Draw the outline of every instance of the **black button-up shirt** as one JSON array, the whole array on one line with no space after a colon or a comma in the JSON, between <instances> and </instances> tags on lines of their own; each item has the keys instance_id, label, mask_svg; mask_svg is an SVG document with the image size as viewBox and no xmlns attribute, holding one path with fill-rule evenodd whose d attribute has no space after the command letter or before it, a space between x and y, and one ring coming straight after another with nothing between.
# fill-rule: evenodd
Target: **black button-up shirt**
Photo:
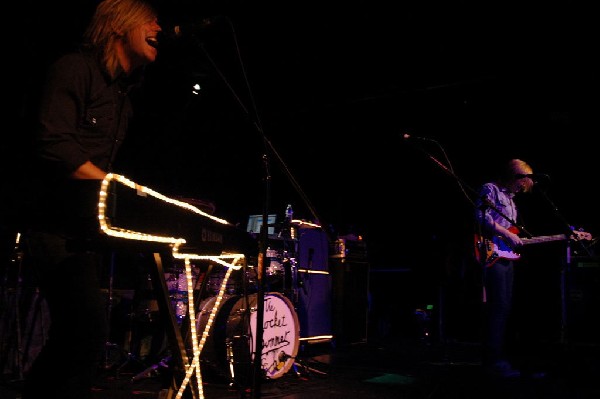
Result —
<instances>
[{"instance_id":1,"label":"black button-up shirt","mask_svg":"<svg viewBox=\"0 0 600 399\"><path fill-rule=\"evenodd\" d=\"M128 94L132 85L130 80L123 78L111 79L93 53L80 52L63 56L50 67L42 93L37 124L36 149L37 164L33 197L29 214L28 224L42 230L75 236L94 234L98 231L97 208L100 180L73 180L69 175L88 160L103 170L111 171L111 165L124 138L132 115L132 105Z\"/></svg>"},{"instance_id":2,"label":"black button-up shirt","mask_svg":"<svg viewBox=\"0 0 600 399\"><path fill-rule=\"evenodd\" d=\"M109 169L125 135L132 112L131 104L127 94L128 88L123 79L112 80L105 72L94 55L86 53L73 53L63 57L50 67L40 106L39 123L39 147L41 159L58 175L71 173L88 160L105 171Z\"/></svg>"}]
</instances>

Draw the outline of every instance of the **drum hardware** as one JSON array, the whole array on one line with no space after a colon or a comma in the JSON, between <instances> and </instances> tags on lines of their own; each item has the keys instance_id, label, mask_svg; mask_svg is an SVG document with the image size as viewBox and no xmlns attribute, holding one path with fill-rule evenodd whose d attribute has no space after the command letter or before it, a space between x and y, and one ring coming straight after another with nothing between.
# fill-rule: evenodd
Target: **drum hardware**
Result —
<instances>
[{"instance_id":1,"label":"drum hardware","mask_svg":"<svg viewBox=\"0 0 600 399\"><path fill-rule=\"evenodd\" d=\"M109 338L105 344L104 361L103 366L104 370L113 370L117 379L126 369L130 371L132 367L136 372L149 366L144 360L143 348L146 341L142 335L144 332L142 327L154 322L160 317L157 304L154 296L150 296L152 282L149 273L144 276L141 282L136 282L135 288L128 290L114 289L114 283L116 276L116 267L121 259L117 260L117 253L112 250L108 263L107 308L107 318L109 322ZM129 306L124 314L126 318L126 324L124 332L124 339L122 343L111 342L114 338L115 321L113 315L119 303L124 303ZM126 299L131 302L117 302L118 297L122 300ZM151 346L149 343L146 347Z\"/></svg>"},{"instance_id":2,"label":"drum hardware","mask_svg":"<svg viewBox=\"0 0 600 399\"><path fill-rule=\"evenodd\" d=\"M116 258L114 250L110 255L107 294L107 301L106 316L109 323L109 331L107 336L110 337L110 329L114 304L114 293L113 289ZM107 340L105 344L104 359L103 369L108 370L116 366L112 362L113 358L112 354L114 350L128 357L130 354L118 345Z\"/></svg>"},{"instance_id":3,"label":"drum hardware","mask_svg":"<svg viewBox=\"0 0 600 399\"><path fill-rule=\"evenodd\" d=\"M180 329L183 333L182 339L187 343L190 339L189 334L191 331L189 327L189 311L187 291L183 290L187 284L185 272L180 267L174 266L164 273L165 281L173 311ZM206 272L201 272L199 267L192 266L192 278L194 289L194 309L202 309L202 305L206 306L206 302L216 297L212 296L202 299L202 293L210 293L213 288L221 284L221 276L219 268L215 268L215 264L209 262ZM168 370L170 366L171 355L167 355L158 362L149 366L132 378L132 382L142 379L154 377L162 371ZM226 294L225 297L232 296ZM196 304L200 301L200 305Z\"/></svg>"},{"instance_id":4,"label":"drum hardware","mask_svg":"<svg viewBox=\"0 0 600 399\"><path fill-rule=\"evenodd\" d=\"M165 278L167 287L171 301L178 323L181 324L188 313L189 306L188 301L186 275L184 269L175 266L169 273L165 272ZM192 265L192 282L194 291L199 293L198 287L199 283L202 287L205 283L203 274L202 276L199 269L200 268Z\"/></svg>"},{"instance_id":5,"label":"drum hardware","mask_svg":"<svg viewBox=\"0 0 600 399\"><path fill-rule=\"evenodd\" d=\"M184 289L187 283L185 281L185 271L178 267L174 266L164 273L165 277L165 281L168 291L171 304L178 323L182 331L189 331L188 325L189 321L188 314L187 292ZM131 383L142 379L155 377L161 373L170 369L171 365L171 356L167 348L162 348L158 353L168 352L156 363L152 364L131 378ZM210 276L213 269L213 263L209 264L206 272L200 272L200 268L196 267L192 268L192 275L194 291L203 292L207 289L208 280L205 276ZM147 309L147 313L150 315L155 312L151 309ZM153 322L151 315L147 321ZM186 341L189 337L185 336Z\"/></svg>"},{"instance_id":6,"label":"drum hardware","mask_svg":"<svg viewBox=\"0 0 600 399\"><path fill-rule=\"evenodd\" d=\"M21 234L17 232L11 258L11 263L17 266L15 279L13 306L14 312L11 318L12 320L8 319L6 323L8 327L13 322L15 330L14 333L16 350L12 351L13 355L12 364L14 365L18 380L23 380L24 376L24 365L23 358L26 352L23 347L21 319L21 313L20 309L23 277L23 261L24 253L21 247ZM7 268L5 276L3 276L2 296L3 300L6 299L8 306L10 296L8 295L9 289L9 268ZM4 354L0 353L0 365L5 366L5 361L9 359L4 359ZM4 315L1 320L4 325ZM2 324L0 328L4 327Z\"/></svg>"},{"instance_id":7,"label":"drum hardware","mask_svg":"<svg viewBox=\"0 0 600 399\"><path fill-rule=\"evenodd\" d=\"M229 372L231 376L230 386L232 386L236 378L235 373L234 363L233 344L232 339L228 338L226 339L227 361L229 365Z\"/></svg>"},{"instance_id":8,"label":"drum hardware","mask_svg":"<svg viewBox=\"0 0 600 399\"><path fill-rule=\"evenodd\" d=\"M142 379L155 377L159 374L161 370L169 368L169 364L171 359L171 355L169 355L163 358L157 363L150 366L142 371L131 378L131 382L135 382Z\"/></svg>"},{"instance_id":9,"label":"drum hardware","mask_svg":"<svg viewBox=\"0 0 600 399\"><path fill-rule=\"evenodd\" d=\"M143 359L151 350L152 342L146 344L147 338L142 336L142 331L141 324L144 324L136 311L133 311L128 314L130 326L127 329L125 343L122 348L118 345L114 344L114 348L121 351L123 360L121 364L115 368L115 374L116 378L119 378L122 372L129 366L134 365L136 366L135 370L146 368L148 364ZM143 310L148 323L152 323L155 321L153 313L158 313L149 308ZM136 318L138 323L134 328L134 323ZM137 328L136 333L134 338L134 329L136 326ZM150 337L150 340L154 339L156 337Z\"/></svg>"},{"instance_id":10,"label":"drum hardware","mask_svg":"<svg viewBox=\"0 0 600 399\"><path fill-rule=\"evenodd\" d=\"M241 279L242 290L246 295L240 295L238 289L233 292L226 291L216 312L214 321L201 354L200 361L203 369L213 371L209 375L226 378L230 386L247 387L253 374L251 368L254 355L256 318L256 293L247 294L246 287L251 276L245 268L235 275ZM264 340L266 348L261 355L263 359L263 370L265 378L272 379L279 378L295 365L299 342L299 325L293 304L290 299L278 292L265 294ZM196 319L197 331L202 331L217 299L214 295L203 298L201 294L210 294L211 275L218 276L219 266L209 263L207 272L193 284L203 287L198 294L194 296L194 303L199 302L199 306L194 306L199 313ZM153 377L170 366L167 358L149 366L132 378L132 381ZM172 275L165 273L167 286L170 293L175 294L180 291L178 284L179 278L176 274L176 270L169 270ZM177 314L177 319L181 318L180 327L182 331L190 332L189 326L190 318L188 313ZM291 267L295 260L285 259L286 267ZM173 307L177 304L178 296L171 296ZM228 280L223 287L228 287ZM169 285L169 280L175 285ZM189 342L187 336L184 341Z\"/></svg>"},{"instance_id":11,"label":"drum hardware","mask_svg":"<svg viewBox=\"0 0 600 399\"><path fill-rule=\"evenodd\" d=\"M292 367L297 377L301 377L309 375L312 373L322 375L327 375L327 373L316 369L309 366L302 361L298 359L297 358Z\"/></svg>"},{"instance_id":12,"label":"drum hardware","mask_svg":"<svg viewBox=\"0 0 600 399\"><path fill-rule=\"evenodd\" d=\"M294 251L288 251L286 242L283 242L283 248L273 249L270 246L267 250L267 265L265 269L265 292L278 292L282 293L289 298L295 303L297 300L297 290L298 286L297 271L297 263Z\"/></svg>"}]
</instances>

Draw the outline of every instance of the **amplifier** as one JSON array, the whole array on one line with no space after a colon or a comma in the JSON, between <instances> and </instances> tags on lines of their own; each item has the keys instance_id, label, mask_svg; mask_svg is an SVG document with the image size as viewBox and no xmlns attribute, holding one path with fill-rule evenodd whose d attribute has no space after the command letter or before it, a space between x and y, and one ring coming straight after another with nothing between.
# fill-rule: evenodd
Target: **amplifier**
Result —
<instances>
[{"instance_id":1,"label":"amplifier","mask_svg":"<svg viewBox=\"0 0 600 399\"><path fill-rule=\"evenodd\" d=\"M369 303L369 266L368 262L350 261L346 258L332 260L331 266L332 282L332 298L333 316L332 325L337 342L341 346L359 343L367 342Z\"/></svg>"},{"instance_id":2,"label":"amplifier","mask_svg":"<svg viewBox=\"0 0 600 399\"><path fill-rule=\"evenodd\" d=\"M353 236L349 237L343 237L338 239L331 243L330 254L330 258L335 259L344 259L360 261L365 261L367 258L367 253L366 242L360 237Z\"/></svg>"},{"instance_id":3,"label":"amplifier","mask_svg":"<svg viewBox=\"0 0 600 399\"><path fill-rule=\"evenodd\" d=\"M600 342L600 327L597 322L597 316L600 305L600 293L597 288L600 284L600 259L597 257L574 257L571 261L571 268L567 271L566 298L566 317L569 340L582 343L592 343L596 344Z\"/></svg>"}]
</instances>

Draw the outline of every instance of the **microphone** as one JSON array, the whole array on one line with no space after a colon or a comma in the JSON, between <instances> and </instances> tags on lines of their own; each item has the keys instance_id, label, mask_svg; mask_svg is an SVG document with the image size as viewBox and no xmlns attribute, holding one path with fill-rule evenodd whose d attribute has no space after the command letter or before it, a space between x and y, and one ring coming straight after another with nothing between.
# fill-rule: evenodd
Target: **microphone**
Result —
<instances>
[{"instance_id":1,"label":"microphone","mask_svg":"<svg viewBox=\"0 0 600 399\"><path fill-rule=\"evenodd\" d=\"M288 360L289 359L293 358L292 356L288 354L283 351L281 351L278 356L278 361L280 362L284 362Z\"/></svg>"},{"instance_id":2,"label":"microphone","mask_svg":"<svg viewBox=\"0 0 600 399\"><path fill-rule=\"evenodd\" d=\"M174 38L179 38L196 35L205 31L212 28L216 24L218 17L207 17L202 19L198 22L175 25L162 30L163 35Z\"/></svg>"},{"instance_id":3,"label":"microphone","mask_svg":"<svg viewBox=\"0 0 600 399\"><path fill-rule=\"evenodd\" d=\"M551 177L547 174L538 173L534 173L532 174L518 174L514 176L517 178L523 178L527 177L531 179L535 183L545 182L549 182Z\"/></svg>"},{"instance_id":4,"label":"microphone","mask_svg":"<svg viewBox=\"0 0 600 399\"><path fill-rule=\"evenodd\" d=\"M428 138L424 137L414 136L405 133L402 137L406 140L420 140L427 141L436 142L435 140Z\"/></svg>"},{"instance_id":5,"label":"microphone","mask_svg":"<svg viewBox=\"0 0 600 399\"><path fill-rule=\"evenodd\" d=\"M187 37L194 37L210 29L212 29L218 19L217 17L207 17L202 19L198 22L174 25L172 26L168 25L161 30L155 38L153 37L146 38L146 42L153 47L158 48L168 42L170 42Z\"/></svg>"}]
</instances>

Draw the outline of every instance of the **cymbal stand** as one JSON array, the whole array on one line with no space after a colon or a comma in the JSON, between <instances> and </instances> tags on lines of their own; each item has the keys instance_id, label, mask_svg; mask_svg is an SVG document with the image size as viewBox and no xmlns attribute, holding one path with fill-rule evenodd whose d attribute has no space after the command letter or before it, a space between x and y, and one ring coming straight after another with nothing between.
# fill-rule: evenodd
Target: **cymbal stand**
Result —
<instances>
[{"instance_id":1,"label":"cymbal stand","mask_svg":"<svg viewBox=\"0 0 600 399\"><path fill-rule=\"evenodd\" d=\"M107 341L105 345L104 360L103 366L104 370L116 369L117 376L124 367L134 361L138 362L145 367L146 366L131 353L131 344L132 334L131 330L132 326L128 326L129 331L127 332L128 339L127 343L129 347L127 350L117 343L110 342L110 338L114 305L114 283L115 273L116 255L114 251L112 251L110 256L108 276L107 299L107 308L106 312L109 328L109 332ZM126 358L122 363L117 366L117 362L115 362L113 356L110 355L117 351L119 355L119 362L122 358ZM130 312L129 316L130 320L134 315Z\"/></svg>"},{"instance_id":2,"label":"cymbal stand","mask_svg":"<svg viewBox=\"0 0 600 399\"><path fill-rule=\"evenodd\" d=\"M13 303L14 312L12 317L15 325L15 331L14 333L16 350L14 350L14 358L13 363L18 374L18 380L23 380L24 374L23 360L24 350L22 344L21 317L20 307L21 301L22 273L23 251L21 250L20 241L21 235L17 231L11 262L17 264L16 277L16 282ZM9 272L7 268L3 281L3 300L5 300L7 305L11 302L8 292L9 288ZM4 366L5 359L0 358L0 365Z\"/></svg>"},{"instance_id":3,"label":"cymbal stand","mask_svg":"<svg viewBox=\"0 0 600 399\"><path fill-rule=\"evenodd\" d=\"M114 277L115 263L115 253L111 251L111 256L110 260L109 267L107 298L107 306L106 315L108 322L109 328L109 332L107 341L105 345L104 362L103 366L106 371L111 368L115 365L110 363L110 350L118 347L117 344L110 342L110 328L112 317L112 312L114 303L113 290Z\"/></svg>"},{"instance_id":4,"label":"cymbal stand","mask_svg":"<svg viewBox=\"0 0 600 399\"><path fill-rule=\"evenodd\" d=\"M116 256L115 250L110 252L109 268L108 273L107 303L106 318L107 316L108 330L107 341L105 345L104 360L103 368L106 370L113 368L114 364L110 364L110 355L111 349L119 349L120 353L126 352L115 343L110 342L110 336L112 329L112 312L114 304L113 290ZM114 217L116 213L116 190L114 186L117 183L113 181L111 187L110 194L113 198L109 212L110 216ZM112 170L112 165L109 163L108 171Z\"/></svg>"},{"instance_id":5,"label":"cymbal stand","mask_svg":"<svg viewBox=\"0 0 600 399\"><path fill-rule=\"evenodd\" d=\"M134 340L133 335L133 320L136 315L135 311L131 311L128 315L129 324L126 337L127 349L121 348L121 353L125 355L126 359L116 368L116 377L118 378L122 370L127 366L133 363L136 363L145 368L147 365L138 357L139 353L136 356L133 351ZM115 348L117 344L113 344Z\"/></svg>"}]
</instances>

